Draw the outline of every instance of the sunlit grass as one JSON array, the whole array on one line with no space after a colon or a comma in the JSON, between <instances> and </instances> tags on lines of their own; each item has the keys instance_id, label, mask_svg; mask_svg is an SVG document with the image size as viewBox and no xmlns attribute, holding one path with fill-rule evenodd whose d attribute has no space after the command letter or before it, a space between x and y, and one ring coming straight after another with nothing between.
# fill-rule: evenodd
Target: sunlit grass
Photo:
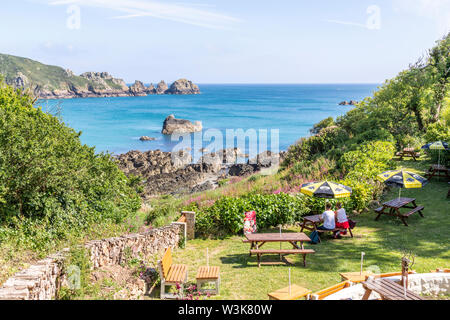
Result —
<instances>
[{"instance_id":1,"label":"sunlit grass","mask_svg":"<svg viewBox=\"0 0 450 320\"><path fill-rule=\"evenodd\" d=\"M360 271L361 252L365 252L364 269L382 272L401 271L401 258L404 252L411 252L416 256L413 268L418 272L428 272L440 267L449 267L450 263L450 214L450 202L446 197L449 186L447 181L434 178L425 188L402 190L402 196L416 198L417 204L425 206L423 219L417 213L408 218L409 227L405 227L401 221L394 217L382 216L379 221L374 221L376 214L372 211L350 217L357 221L354 238L345 238L341 240L333 240L325 237L320 245L305 245L316 250L316 254L307 257L308 267L304 268L300 257L289 256L289 260L295 263L291 268L292 283L311 289L316 291L340 282L339 272ZM267 299L267 293L288 286L288 266L282 265L257 267L256 257L249 257L249 244L242 243L243 236L235 236L224 239L200 240L189 241L185 249L174 252L174 262L187 264L189 268L189 280L194 282L197 268L206 264L206 247L210 251L210 265L220 266L222 279L221 296L215 299ZM398 163L399 167L411 167L418 170L425 170L430 163L406 161ZM398 189L392 189L385 194L382 200L386 201L398 197ZM262 257L263 261L277 261L278 257ZM279 244L266 244L264 248L279 248ZM299 231L299 227L293 227L283 232ZM283 244L283 248L289 248L288 244Z\"/></svg>"}]
</instances>

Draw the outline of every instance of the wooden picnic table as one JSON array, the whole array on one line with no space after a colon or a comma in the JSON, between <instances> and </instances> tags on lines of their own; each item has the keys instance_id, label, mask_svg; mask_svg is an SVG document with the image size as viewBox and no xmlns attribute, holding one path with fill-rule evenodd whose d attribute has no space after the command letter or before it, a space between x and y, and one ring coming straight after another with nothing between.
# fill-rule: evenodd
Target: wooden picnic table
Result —
<instances>
[{"instance_id":1,"label":"wooden picnic table","mask_svg":"<svg viewBox=\"0 0 450 320\"><path fill-rule=\"evenodd\" d=\"M430 181L433 177L437 176L438 177L445 177L450 178L450 170L443 165L432 164L434 165L431 165L427 174L426 176Z\"/></svg>"},{"instance_id":2,"label":"wooden picnic table","mask_svg":"<svg viewBox=\"0 0 450 320\"><path fill-rule=\"evenodd\" d=\"M303 217L303 221L301 231L302 233L305 229L311 231L329 232L344 231L348 231L350 234L353 239L353 234L350 228L348 229L343 229L337 228L333 230L318 230L318 228L323 222L323 218L322 220L321 215L314 215L310 216L307 216ZM320 242L320 238L319 236L319 240Z\"/></svg>"},{"instance_id":3,"label":"wooden picnic table","mask_svg":"<svg viewBox=\"0 0 450 320\"><path fill-rule=\"evenodd\" d=\"M286 287L270 293L268 293L269 299L270 300L298 300L307 296L312 293L312 291L308 289L299 286L295 284L292 284L291 287Z\"/></svg>"},{"instance_id":4,"label":"wooden picnic table","mask_svg":"<svg viewBox=\"0 0 450 320\"><path fill-rule=\"evenodd\" d=\"M363 271L362 273L360 272L354 272L340 273L340 275L343 281L350 281L353 283L360 283L366 280L368 278L367 277L375 275L370 271Z\"/></svg>"},{"instance_id":5,"label":"wooden picnic table","mask_svg":"<svg viewBox=\"0 0 450 320\"><path fill-rule=\"evenodd\" d=\"M422 211L425 208L422 206L416 206L416 199L410 198L397 198L382 204L383 206L374 210L378 214L375 220L378 221L383 214L400 218L403 223L408 226L406 219L411 215L418 212L421 217L424 218ZM400 210L404 208L413 209L407 213L401 213Z\"/></svg>"},{"instance_id":6,"label":"wooden picnic table","mask_svg":"<svg viewBox=\"0 0 450 320\"><path fill-rule=\"evenodd\" d=\"M370 277L368 280L362 283L362 284L366 291L363 297L363 300L368 300L372 292L376 292L380 295L382 300L426 300L410 290L406 290L406 297L405 294L405 290L402 286L391 280L381 278L375 279Z\"/></svg>"},{"instance_id":7,"label":"wooden picnic table","mask_svg":"<svg viewBox=\"0 0 450 320\"><path fill-rule=\"evenodd\" d=\"M306 265L306 255L311 254L315 252L314 250L304 248L304 242L308 242L312 240L305 234L303 233L257 233L253 234L245 234L246 240L245 242L249 242L251 244L250 249L250 257L253 254L257 255L258 259L258 267L261 263L260 259L262 254L278 254L280 257L280 259L285 256L293 254L303 254L303 260L305 267ZM294 249L290 250L276 249L274 250L270 249L266 250L260 248L267 243L290 243Z\"/></svg>"},{"instance_id":8,"label":"wooden picnic table","mask_svg":"<svg viewBox=\"0 0 450 320\"><path fill-rule=\"evenodd\" d=\"M396 153L396 157L397 155L402 162L403 158L413 158L414 162L418 160L416 159L420 157L420 153L415 151L415 149L413 148L405 148L401 151Z\"/></svg>"}]
</instances>

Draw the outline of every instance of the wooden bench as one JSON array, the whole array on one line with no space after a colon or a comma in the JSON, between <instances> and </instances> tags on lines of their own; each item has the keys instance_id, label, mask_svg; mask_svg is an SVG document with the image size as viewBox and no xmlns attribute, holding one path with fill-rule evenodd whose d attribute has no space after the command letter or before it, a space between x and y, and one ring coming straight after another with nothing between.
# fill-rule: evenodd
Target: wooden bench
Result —
<instances>
[{"instance_id":1,"label":"wooden bench","mask_svg":"<svg viewBox=\"0 0 450 320\"><path fill-rule=\"evenodd\" d=\"M184 285L187 281L188 276L187 267L186 265L176 265L172 263L172 259L171 248L169 247L165 252L161 260L158 261L159 272L161 281L161 299L172 298L176 298L179 296L172 294L165 294L165 286L170 286L179 285L180 287L181 295L183 295L184 289Z\"/></svg>"},{"instance_id":2,"label":"wooden bench","mask_svg":"<svg viewBox=\"0 0 450 320\"><path fill-rule=\"evenodd\" d=\"M365 271L363 272L354 272L340 273L340 275L343 281L350 281L353 283L359 283L365 281L369 276L373 276L374 274L370 271Z\"/></svg>"},{"instance_id":3,"label":"wooden bench","mask_svg":"<svg viewBox=\"0 0 450 320\"><path fill-rule=\"evenodd\" d=\"M407 151L400 151L402 152L398 152L394 155L397 157L399 157L399 160L402 161L403 161L403 158L411 158L415 161L417 161L418 157L419 159L421 155L419 152Z\"/></svg>"},{"instance_id":4,"label":"wooden bench","mask_svg":"<svg viewBox=\"0 0 450 320\"><path fill-rule=\"evenodd\" d=\"M303 255L303 263L306 268L306 255L315 253L315 251L311 249L293 249L289 250L269 249L265 250L257 249L252 249L249 253L257 255L258 265L259 268L261 265L261 256L265 254L276 254L285 256L290 255L299 255L299 254Z\"/></svg>"},{"instance_id":5,"label":"wooden bench","mask_svg":"<svg viewBox=\"0 0 450 320\"><path fill-rule=\"evenodd\" d=\"M346 229L340 228L336 228L332 230L323 230L317 229L316 231L319 233L334 233L339 231L340 232L349 232L352 238L354 237L352 232L350 228ZM319 236L319 241L321 241L320 238Z\"/></svg>"},{"instance_id":6,"label":"wooden bench","mask_svg":"<svg viewBox=\"0 0 450 320\"><path fill-rule=\"evenodd\" d=\"M331 287L321 290L311 295L311 300L322 300L331 295L351 286L354 284L350 281L345 281Z\"/></svg>"},{"instance_id":7,"label":"wooden bench","mask_svg":"<svg viewBox=\"0 0 450 320\"><path fill-rule=\"evenodd\" d=\"M198 291L203 292L219 295L220 289L220 267L214 266L204 266L199 268L197 274L196 278L197 286ZM209 282L214 282L215 284L215 288L213 289L204 289L203 290L202 285L206 283L211 283Z\"/></svg>"},{"instance_id":8,"label":"wooden bench","mask_svg":"<svg viewBox=\"0 0 450 320\"><path fill-rule=\"evenodd\" d=\"M273 292L269 293L268 294L269 300L298 300L305 297L308 297L312 291L294 284L289 287L283 288Z\"/></svg>"},{"instance_id":9,"label":"wooden bench","mask_svg":"<svg viewBox=\"0 0 450 320\"><path fill-rule=\"evenodd\" d=\"M404 217L408 217L417 212L418 212L421 217L424 218L423 213L422 215L422 210L424 210L424 206L419 206L415 208L409 212L405 214L403 214Z\"/></svg>"}]
</instances>

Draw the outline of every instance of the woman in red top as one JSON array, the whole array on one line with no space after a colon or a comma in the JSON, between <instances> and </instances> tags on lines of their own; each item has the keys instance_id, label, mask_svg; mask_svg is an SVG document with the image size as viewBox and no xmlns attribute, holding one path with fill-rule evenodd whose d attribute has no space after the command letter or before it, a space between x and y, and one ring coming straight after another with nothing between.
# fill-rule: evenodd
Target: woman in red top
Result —
<instances>
[{"instance_id":1,"label":"woman in red top","mask_svg":"<svg viewBox=\"0 0 450 320\"><path fill-rule=\"evenodd\" d=\"M346 230L350 228L348 220L345 209L341 207L343 206L342 205L339 201L336 205L337 210L336 210L335 214L336 218L336 228L339 229L346 229ZM335 233L335 238L339 237L341 232L339 231ZM346 235L348 231L345 231L341 233L345 235Z\"/></svg>"}]
</instances>

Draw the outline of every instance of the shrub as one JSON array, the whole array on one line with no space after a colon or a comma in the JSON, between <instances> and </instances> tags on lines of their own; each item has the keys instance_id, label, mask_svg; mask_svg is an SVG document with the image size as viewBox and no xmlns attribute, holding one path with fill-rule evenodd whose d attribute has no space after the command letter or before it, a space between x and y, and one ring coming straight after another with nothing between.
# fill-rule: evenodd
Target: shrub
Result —
<instances>
[{"instance_id":1,"label":"shrub","mask_svg":"<svg viewBox=\"0 0 450 320\"><path fill-rule=\"evenodd\" d=\"M311 134L318 134L322 129L330 127L336 124L333 117L328 117L330 118L327 118L314 125L312 129L310 130Z\"/></svg>"},{"instance_id":2,"label":"shrub","mask_svg":"<svg viewBox=\"0 0 450 320\"><path fill-rule=\"evenodd\" d=\"M214 205L198 212L196 219L196 229L199 235L203 236L214 235L232 235L237 234L242 231L243 227L244 213L248 211L256 211L257 224L259 229L264 229L277 226L281 224L288 224L299 220L301 216L310 212L309 208L305 207L305 198L301 195L291 195L283 193L269 195L251 194L238 198L224 197L216 201Z\"/></svg>"},{"instance_id":3,"label":"shrub","mask_svg":"<svg viewBox=\"0 0 450 320\"><path fill-rule=\"evenodd\" d=\"M96 154L94 149L80 143L80 134L68 127L57 118L33 106L34 101L31 96L0 83L0 239L13 236L16 241L30 242L31 246L35 248L44 246L55 240L65 238L69 233L84 230L94 224L105 222L118 223L140 207L140 200L134 188L136 180L131 181L120 171L110 154Z\"/></svg>"},{"instance_id":4,"label":"shrub","mask_svg":"<svg viewBox=\"0 0 450 320\"><path fill-rule=\"evenodd\" d=\"M340 161L340 165L347 174L347 177L355 179L374 179L379 174L386 170L390 165L395 152L395 148L392 142L375 141L367 143L361 146L356 150L345 153Z\"/></svg>"}]
</instances>

